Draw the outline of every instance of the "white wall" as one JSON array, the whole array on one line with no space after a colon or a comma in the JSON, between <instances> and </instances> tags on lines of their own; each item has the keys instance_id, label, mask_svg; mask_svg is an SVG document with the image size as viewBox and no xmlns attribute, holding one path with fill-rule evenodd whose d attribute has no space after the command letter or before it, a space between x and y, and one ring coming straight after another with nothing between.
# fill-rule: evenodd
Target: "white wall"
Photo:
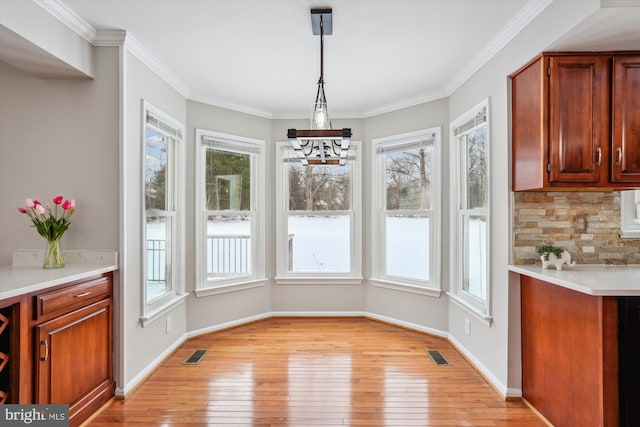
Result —
<instances>
[{"instance_id":1,"label":"white wall","mask_svg":"<svg viewBox=\"0 0 640 427\"><path fill-rule=\"evenodd\" d=\"M142 303L142 271L143 265L142 250L142 212L143 186L142 177L143 129L142 104L145 100L176 120L186 125L186 99L172 88L132 54L127 51L123 54L124 88L123 110L124 114L124 136L122 149L123 165L122 177L123 181L122 205L124 237L121 243L120 274L122 290L119 303L123 310L121 319L123 323L116 333L116 337L124 346L124 357L123 366L119 374L118 388L127 390L140 376L172 347L186 337L186 304L183 302L144 327L140 323ZM166 320L167 316L172 316L172 331L166 334ZM98 114L99 110L94 110L93 114Z\"/></svg>"},{"instance_id":2,"label":"white wall","mask_svg":"<svg viewBox=\"0 0 640 427\"><path fill-rule=\"evenodd\" d=\"M61 242L62 249L107 249L114 250L118 248L119 177L118 168L118 60L116 48L102 48L96 54L96 71L94 80L54 80L37 78L0 61L0 198L3 202L0 211L0 265L11 265L11 253L18 249L45 249L45 240L36 233L27 217L15 210L27 197L50 203L53 197L60 195L77 200L77 211Z\"/></svg>"},{"instance_id":3,"label":"white wall","mask_svg":"<svg viewBox=\"0 0 640 427\"><path fill-rule=\"evenodd\" d=\"M452 302L449 306L449 331L454 341L474 357L476 362L486 369L485 373L491 376L503 393L516 395L521 392L520 375L521 370L520 355L519 290L517 281L510 284L507 268L511 248L510 187L510 157L508 89L508 75L516 70L599 8L599 1L555 1L449 98L451 121L484 99L490 97L491 132L490 163L490 216L490 275L489 284L492 288L493 325L489 327L477 320L466 311ZM471 320L471 336L464 334L464 318Z\"/></svg>"},{"instance_id":4,"label":"white wall","mask_svg":"<svg viewBox=\"0 0 640 427\"><path fill-rule=\"evenodd\" d=\"M441 127L441 180L443 189L448 188L449 177L448 146L448 99L442 99L370 118L365 120L367 139L364 152L365 159L371 159L372 153L371 139L373 139L436 127ZM369 283L366 294L365 310L375 315L398 320L423 329L446 332L448 328L448 316L447 297L443 292L440 298L373 286ZM364 190L364 210L367 214L366 219L367 226L364 241L366 274L368 278L372 272L370 262L372 258L371 247L371 194L373 190L371 183L375 181L372 176L371 164L367 164L365 169ZM443 190L440 211L442 222L442 244L440 248L443 266L448 266L448 240L449 206L448 192ZM448 290L448 268L441 268L441 283L444 291Z\"/></svg>"},{"instance_id":5,"label":"white wall","mask_svg":"<svg viewBox=\"0 0 640 427\"><path fill-rule=\"evenodd\" d=\"M0 36L3 46L0 52L0 59L26 71L45 76L96 77L94 47L82 37L74 32L34 1L26 1L6 0L0 2ZM26 50L29 55L23 55Z\"/></svg>"}]
</instances>

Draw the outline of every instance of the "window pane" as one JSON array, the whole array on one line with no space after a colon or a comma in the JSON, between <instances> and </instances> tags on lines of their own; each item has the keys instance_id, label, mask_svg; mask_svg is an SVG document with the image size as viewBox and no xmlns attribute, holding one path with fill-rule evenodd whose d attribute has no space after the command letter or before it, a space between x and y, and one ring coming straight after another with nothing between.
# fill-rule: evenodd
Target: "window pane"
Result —
<instances>
[{"instance_id":1,"label":"window pane","mask_svg":"<svg viewBox=\"0 0 640 427\"><path fill-rule=\"evenodd\" d=\"M146 232L147 240L146 244L147 260L147 302L153 301L171 291L171 237L172 217L146 217Z\"/></svg>"},{"instance_id":2,"label":"window pane","mask_svg":"<svg viewBox=\"0 0 640 427\"><path fill-rule=\"evenodd\" d=\"M482 216L464 216L464 254L463 259L464 265L463 290L482 300L486 300L486 267L487 263L486 254L486 233L487 227L486 218Z\"/></svg>"},{"instance_id":3,"label":"window pane","mask_svg":"<svg viewBox=\"0 0 640 427\"><path fill-rule=\"evenodd\" d=\"M297 162L288 162L289 180L289 210L315 211L338 210L350 210L350 172L351 168L349 163L343 166L337 165L324 165L304 166Z\"/></svg>"},{"instance_id":4,"label":"window pane","mask_svg":"<svg viewBox=\"0 0 640 427\"><path fill-rule=\"evenodd\" d=\"M347 272L351 271L350 260L350 218L347 214L338 216L289 216L288 223L289 240L288 240L290 256L288 270L294 272Z\"/></svg>"},{"instance_id":5,"label":"window pane","mask_svg":"<svg viewBox=\"0 0 640 427\"><path fill-rule=\"evenodd\" d=\"M169 138L148 127L145 127L145 158L144 162L145 178L145 209L150 210L156 209L162 211L171 209L167 203L166 178L167 172L168 142Z\"/></svg>"},{"instance_id":6,"label":"window pane","mask_svg":"<svg viewBox=\"0 0 640 427\"><path fill-rule=\"evenodd\" d=\"M468 134L466 138L466 161L467 205L467 209L480 208L487 208L487 185L486 138L487 126L485 125Z\"/></svg>"},{"instance_id":7,"label":"window pane","mask_svg":"<svg viewBox=\"0 0 640 427\"><path fill-rule=\"evenodd\" d=\"M387 210L406 209L430 209L431 157L433 147L427 146L421 148L409 149L386 154L386 206Z\"/></svg>"},{"instance_id":8,"label":"window pane","mask_svg":"<svg viewBox=\"0 0 640 427\"><path fill-rule=\"evenodd\" d=\"M425 280L429 280L429 232L430 218L422 216L412 216L386 215L386 274L396 276Z\"/></svg>"},{"instance_id":9,"label":"window pane","mask_svg":"<svg viewBox=\"0 0 640 427\"><path fill-rule=\"evenodd\" d=\"M209 216L207 223L206 252L206 258L207 278L213 278L232 277L250 274L252 270L251 259L251 217L247 215L230 217L226 216Z\"/></svg>"},{"instance_id":10,"label":"window pane","mask_svg":"<svg viewBox=\"0 0 640 427\"><path fill-rule=\"evenodd\" d=\"M251 206L250 193L250 177L251 155L230 152L206 147L205 152L206 163L205 178L205 205L207 210L250 210Z\"/></svg>"}]
</instances>

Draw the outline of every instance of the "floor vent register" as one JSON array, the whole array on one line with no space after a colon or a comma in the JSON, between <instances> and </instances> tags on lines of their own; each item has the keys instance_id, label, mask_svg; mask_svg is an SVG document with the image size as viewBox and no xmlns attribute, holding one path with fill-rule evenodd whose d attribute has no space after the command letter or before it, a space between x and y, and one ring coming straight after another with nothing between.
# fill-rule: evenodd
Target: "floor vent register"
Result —
<instances>
[{"instance_id":1,"label":"floor vent register","mask_svg":"<svg viewBox=\"0 0 640 427\"><path fill-rule=\"evenodd\" d=\"M190 356L181 363L184 365L198 365L201 361L208 351L209 350L197 349L199 350L194 350Z\"/></svg>"},{"instance_id":2,"label":"floor vent register","mask_svg":"<svg viewBox=\"0 0 640 427\"><path fill-rule=\"evenodd\" d=\"M427 355L430 357L434 364L438 365L439 366L450 366L451 364L442 354L439 350L426 350Z\"/></svg>"}]
</instances>

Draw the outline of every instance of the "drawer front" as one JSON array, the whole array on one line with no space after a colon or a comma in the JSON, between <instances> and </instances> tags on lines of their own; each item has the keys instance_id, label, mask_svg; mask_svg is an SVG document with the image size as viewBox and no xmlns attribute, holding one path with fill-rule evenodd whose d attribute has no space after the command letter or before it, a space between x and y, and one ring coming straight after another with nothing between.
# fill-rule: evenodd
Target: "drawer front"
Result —
<instances>
[{"instance_id":1,"label":"drawer front","mask_svg":"<svg viewBox=\"0 0 640 427\"><path fill-rule=\"evenodd\" d=\"M97 278L45 293L36 296L36 320L43 320L53 315L59 315L82 307L92 303L111 296L112 288L112 283L108 275Z\"/></svg>"}]
</instances>

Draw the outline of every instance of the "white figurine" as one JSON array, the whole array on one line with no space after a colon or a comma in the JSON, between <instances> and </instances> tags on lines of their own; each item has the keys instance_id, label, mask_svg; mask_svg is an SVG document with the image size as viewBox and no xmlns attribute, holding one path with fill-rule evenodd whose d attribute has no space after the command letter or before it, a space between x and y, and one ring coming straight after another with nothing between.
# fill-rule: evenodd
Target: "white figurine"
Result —
<instances>
[{"instance_id":1,"label":"white figurine","mask_svg":"<svg viewBox=\"0 0 640 427\"><path fill-rule=\"evenodd\" d=\"M564 264L572 268L576 263L571 261L571 256L569 252L564 249L559 258L553 252L547 253L548 260L545 260L545 255L541 256L542 264L542 269L548 269L550 265L553 265L557 268L555 269L561 271Z\"/></svg>"}]
</instances>

